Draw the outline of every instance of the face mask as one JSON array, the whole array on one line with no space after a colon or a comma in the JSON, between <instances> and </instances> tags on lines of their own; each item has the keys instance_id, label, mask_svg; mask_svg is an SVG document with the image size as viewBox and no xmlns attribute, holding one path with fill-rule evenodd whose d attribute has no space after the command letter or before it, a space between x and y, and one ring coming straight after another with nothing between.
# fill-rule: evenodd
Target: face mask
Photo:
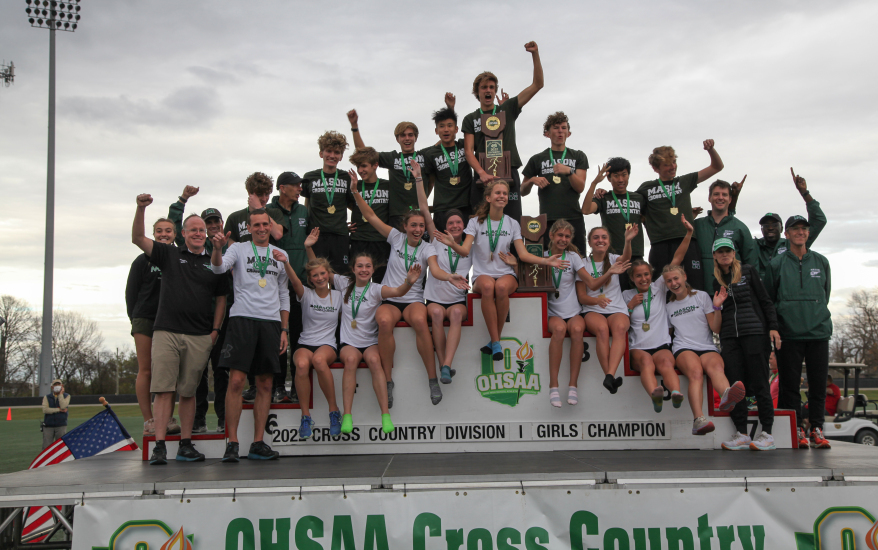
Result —
<instances>
[{"instance_id":1,"label":"face mask","mask_svg":"<svg viewBox=\"0 0 878 550\"><path fill-rule=\"evenodd\" d=\"M61 386L57 386L57 385L53 387L54 394L55 393L60 393L61 389Z\"/></svg>"}]
</instances>

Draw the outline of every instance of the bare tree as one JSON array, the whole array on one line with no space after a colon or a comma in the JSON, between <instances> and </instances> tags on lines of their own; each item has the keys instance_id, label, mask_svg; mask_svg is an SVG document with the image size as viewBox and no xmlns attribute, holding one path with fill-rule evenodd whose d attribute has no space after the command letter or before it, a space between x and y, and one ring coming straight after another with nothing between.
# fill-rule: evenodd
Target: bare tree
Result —
<instances>
[{"instance_id":1,"label":"bare tree","mask_svg":"<svg viewBox=\"0 0 878 550\"><path fill-rule=\"evenodd\" d=\"M29 369L29 355L30 349L39 338L39 326L38 317L31 309L30 305L22 299L3 294L0 298L0 316L6 320L0 328L0 387L5 387L13 381L28 379L30 374Z\"/></svg>"},{"instance_id":2,"label":"bare tree","mask_svg":"<svg viewBox=\"0 0 878 550\"><path fill-rule=\"evenodd\" d=\"M103 339L96 323L76 312L68 311L55 311L53 315L53 375L63 380L65 385L76 391L82 391L98 373L102 363L101 350L103 343Z\"/></svg>"},{"instance_id":3,"label":"bare tree","mask_svg":"<svg viewBox=\"0 0 878 550\"><path fill-rule=\"evenodd\" d=\"M834 361L863 363L868 366L867 373L874 373L878 368L878 288L868 290L858 290L853 293L847 303L847 307L851 309L850 314L835 322L835 329L831 349L831 354Z\"/></svg>"}]
</instances>

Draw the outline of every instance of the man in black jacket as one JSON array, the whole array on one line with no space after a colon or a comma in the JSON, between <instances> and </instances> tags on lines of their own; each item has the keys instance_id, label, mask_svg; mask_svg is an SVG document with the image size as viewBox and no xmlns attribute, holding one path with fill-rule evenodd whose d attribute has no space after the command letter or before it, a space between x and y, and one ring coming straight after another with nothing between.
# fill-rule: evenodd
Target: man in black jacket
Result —
<instances>
[{"instance_id":1,"label":"man in black jacket","mask_svg":"<svg viewBox=\"0 0 878 550\"><path fill-rule=\"evenodd\" d=\"M42 402L42 408L44 415L44 420L42 424L43 440L43 451L55 441L66 434L67 426L68 409L71 396L64 392L64 388L60 378L52 381L52 393L45 395Z\"/></svg>"}]
</instances>

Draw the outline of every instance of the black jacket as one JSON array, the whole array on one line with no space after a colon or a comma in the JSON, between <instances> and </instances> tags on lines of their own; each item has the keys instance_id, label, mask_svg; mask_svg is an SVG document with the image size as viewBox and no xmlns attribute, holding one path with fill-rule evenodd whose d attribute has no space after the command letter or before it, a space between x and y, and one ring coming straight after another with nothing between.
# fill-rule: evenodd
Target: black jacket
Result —
<instances>
[{"instance_id":1,"label":"black jacket","mask_svg":"<svg viewBox=\"0 0 878 550\"><path fill-rule=\"evenodd\" d=\"M742 277L738 283L729 285L728 296L723 304L720 338L724 339L750 335L767 335L769 330L778 330L778 323L774 305L755 268L748 264L742 264ZM713 282L714 292L719 291L721 287L718 280ZM731 275L727 274L723 276L724 282L728 283Z\"/></svg>"},{"instance_id":2,"label":"black jacket","mask_svg":"<svg viewBox=\"0 0 878 550\"><path fill-rule=\"evenodd\" d=\"M129 319L140 318L155 319L159 300L161 280L161 270L150 262L150 258L145 254L140 254L131 265L125 292L127 311Z\"/></svg>"}]
</instances>

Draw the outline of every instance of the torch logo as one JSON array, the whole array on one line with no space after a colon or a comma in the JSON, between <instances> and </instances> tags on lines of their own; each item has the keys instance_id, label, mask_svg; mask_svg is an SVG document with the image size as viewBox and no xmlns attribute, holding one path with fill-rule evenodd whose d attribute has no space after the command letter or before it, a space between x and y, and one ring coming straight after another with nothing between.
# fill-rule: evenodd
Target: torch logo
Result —
<instances>
[{"instance_id":1,"label":"torch logo","mask_svg":"<svg viewBox=\"0 0 878 550\"><path fill-rule=\"evenodd\" d=\"M490 400L513 407L517 405L523 395L537 395L541 389L539 375L534 373L534 346L512 337L502 337L501 342L504 358L502 363L493 361L491 355L482 355L481 372L476 378L476 386L481 395Z\"/></svg>"},{"instance_id":2,"label":"torch logo","mask_svg":"<svg viewBox=\"0 0 878 550\"><path fill-rule=\"evenodd\" d=\"M856 550L861 549L878 550L878 522L872 514L861 507L849 506L839 506L826 509L815 521L811 532L795 533L797 550Z\"/></svg>"},{"instance_id":3,"label":"torch logo","mask_svg":"<svg viewBox=\"0 0 878 550\"><path fill-rule=\"evenodd\" d=\"M143 550L157 549L162 550L193 550L193 535L184 533L183 526L176 533L165 522L158 520L135 520L125 522L113 533L107 546L92 546L92 550L120 550L124 549Z\"/></svg>"}]
</instances>

